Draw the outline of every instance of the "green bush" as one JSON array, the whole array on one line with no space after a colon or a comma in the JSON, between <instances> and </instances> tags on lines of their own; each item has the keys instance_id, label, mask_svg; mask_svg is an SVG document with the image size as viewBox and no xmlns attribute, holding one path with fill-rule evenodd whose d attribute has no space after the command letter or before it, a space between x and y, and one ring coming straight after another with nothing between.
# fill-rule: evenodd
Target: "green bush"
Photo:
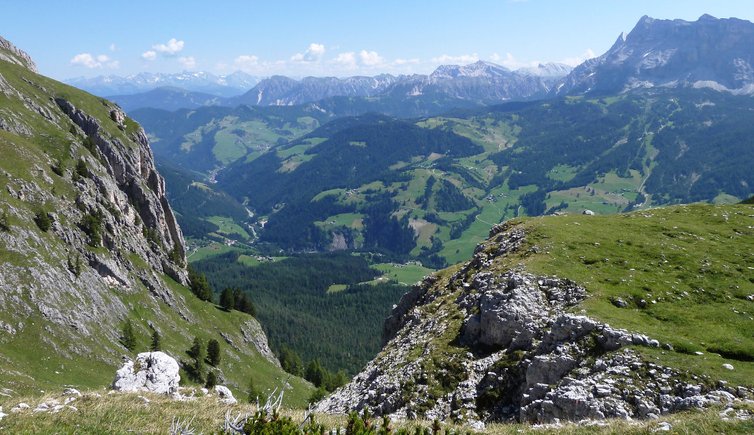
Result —
<instances>
[{"instance_id":1,"label":"green bush","mask_svg":"<svg viewBox=\"0 0 754 435\"><path fill-rule=\"evenodd\" d=\"M41 231L46 232L49 230L53 222L53 220L49 214L43 210L40 210L36 212L34 220L35 223Z\"/></svg>"}]
</instances>

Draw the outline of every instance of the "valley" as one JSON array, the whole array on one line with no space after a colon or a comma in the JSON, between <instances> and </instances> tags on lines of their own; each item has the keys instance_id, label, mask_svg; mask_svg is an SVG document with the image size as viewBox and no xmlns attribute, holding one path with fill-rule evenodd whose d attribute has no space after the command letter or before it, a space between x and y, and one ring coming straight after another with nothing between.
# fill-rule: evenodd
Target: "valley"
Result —
<instances>
[{"instance_id":1,"label":"valley","mask_svg":"<svg viewBox=\"0 0 754 435\"><path fill-rule=\"evenodd\" d=\"M540 62L510 67L479 59L436 66L424 74L379 73L379 55L365 51L322 62L326 46L314 43L285 63L303 68L350 62L352 75L325 76L234 73L197 71L80 77L63 83L42 75L29 55L0 37L0 424L0 429L21 432L147 432L152 418L174 418L154 426L178 434L182 425L227 433L318 433L343 427L346 433L437 433L440 429L499 433L536 431L605 432L703 429L747 433L754 429L754 188L754 23L705 15L694 21L642 18L602 54L573 65ZM185 42L174 38L141 54L141 62L196 64L195 58L179 56ZM70 60L93 69L117 68L107 54ZM270 68L274 65L243 54L235 63ZM129 369L139 385L132 390L118 386ZM98 420L123 410L110 424Z\"/></svg>"}]
</instances>

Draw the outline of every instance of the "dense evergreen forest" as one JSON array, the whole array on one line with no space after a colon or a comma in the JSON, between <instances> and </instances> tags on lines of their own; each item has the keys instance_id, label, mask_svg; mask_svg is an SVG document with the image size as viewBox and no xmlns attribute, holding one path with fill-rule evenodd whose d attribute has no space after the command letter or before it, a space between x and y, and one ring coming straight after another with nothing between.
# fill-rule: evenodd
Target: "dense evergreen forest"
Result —
<instances>
[{"instance_id":1,"label":"dense evergreen forest","mask_svg":"<svg viewBox=\"0 0 754 435\"><path fill-rule=\"evenodd\" d=\"M316 359L332 373L344 368L350 375L357 371L379 351L382 326L392 307L406 290L407 286L391 283L357 285L373 279L380 273L370 268L368 262L362 257L343 253L295 256L281 261L250 266L237 262L239 253L233 252L194 263L194 268L206 275L216 293L225 288L238 288L250 296L273 349L278 353L286 346L297 352L305 364ZM337 291L328 292L332 285L342 285Z\"/></svg>"}]
</instances>

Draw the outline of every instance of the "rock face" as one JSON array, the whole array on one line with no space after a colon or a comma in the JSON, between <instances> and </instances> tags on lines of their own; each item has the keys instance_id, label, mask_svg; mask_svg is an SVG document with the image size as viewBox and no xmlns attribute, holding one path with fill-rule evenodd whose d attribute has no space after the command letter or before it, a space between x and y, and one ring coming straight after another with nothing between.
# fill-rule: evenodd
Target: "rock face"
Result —
<instances>
[{"instance_id":1,"label":"rock face","mask_svg":"<svg viewBox=\"0 0 754 435\"><path fill-rule=\"evenodd\" d=\"M95 356L115 366L123 350L117 338L121 323L130 313L136 299L143 310L154 312L154 321L173 322L161 311L164 307L185 320L191 320L193 315L181 295L170 288L169 279L188 285L183 236L166 198L164 181L157 171L146 133L114 104L61 84L34 72L33 63L24 53L0 39L0 147L0 212L7 216L8 227L0 232L0 250L4 253L0 274L0 344L21 337L30 325L40 328L39 340L56 355L71 358ZM0 371L23 370L23 365L15 366L10 354L1 364ZM45 214L52 221L45 231L35 223L36 215Z\"/></svg>"},{"instance_id":2,"label":"rock face","mask_svg":"<svg viewBox=\"0 0 754 435\"><path fill-rule=\"evenodd\" d=\"M523 270L497 271L491 268L495 258L521 248L527 236L518 226L499 225L492 230L491 239L479 246L472 260L454 273L427 279L404 296L386 322L384 336L387 343L382 352L353 380L316 405L318 412L339 413L367 409L377 415L464 421L480 426L486 421L512 421L546 423L562 420L617 418L651 418L670 412L715 404L725 404L745 395L733 389L712 390L697 380L641 359L636 352L624 348L629 345L659 347L661 343L644 335L632 333L568 311L586 297L585 289L568 280L533 275Z\"/></svg>"},{"instance_id":3,"label":"rock face","mask_svg":"<svg viewBox=\"0 0 754 435\"><path fill-rule=\"evenodd\" d=\"M128 360L116 373L112 388L117 391L128 392L134 392L143 391L169 395L177 393L180 379L178 363L175 359L162 352L139 353L135 361Z\"/></svg>"},{"instance_id":4,"label":"rock face","mask_svg":"<svg viewBox=\"0 0 754 435\"><path fill-rule=\"evenodd\" d=\"M627 36L622 34L608 51L599 57L587 61L580 65L556 86L553 94L560 95L590 93L615 93L637 88L662 87L705 87L735 93L750 94L754 92L754 54L751 49L754 39L754 23L734 18L718 19L705 14L695 22L680 20L659 20L644 16Z\"/></svg>"}]
</instances>

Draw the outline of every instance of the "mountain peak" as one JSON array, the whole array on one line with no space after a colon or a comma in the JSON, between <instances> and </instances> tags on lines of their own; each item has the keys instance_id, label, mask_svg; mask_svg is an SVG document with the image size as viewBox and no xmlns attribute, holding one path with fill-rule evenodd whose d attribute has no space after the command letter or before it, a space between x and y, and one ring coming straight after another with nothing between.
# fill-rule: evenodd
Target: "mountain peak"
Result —
<instances>
[{"instance_id":1,"label":"mountain peak","mask_svg":"<svg viewBox=\"0 0 754 435\"><path fill-rule=\"evenodd\" d=\"M580 66L556 88L558 93L624 92L639 87L707 87L739 93L750 93L754 82L754 53L750 50L754 42L754 23L738 19L721 19L705 14L695 21L655 19L644 15L628 35L622 34L608 51L599 57Z\"/></svg>"}]
</instances>

